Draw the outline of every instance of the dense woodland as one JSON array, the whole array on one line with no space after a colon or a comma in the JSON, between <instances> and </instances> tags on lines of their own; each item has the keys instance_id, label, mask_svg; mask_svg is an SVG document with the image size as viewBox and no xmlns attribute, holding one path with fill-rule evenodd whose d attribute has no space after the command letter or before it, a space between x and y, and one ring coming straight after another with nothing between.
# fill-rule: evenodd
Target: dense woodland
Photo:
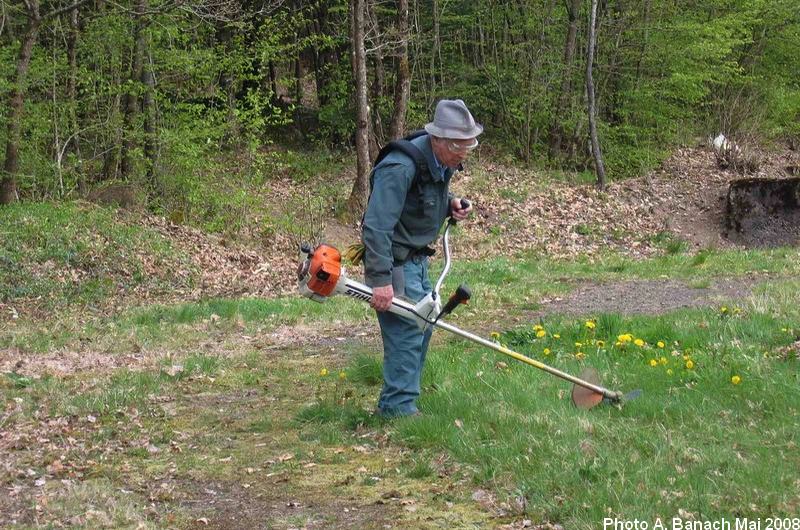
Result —
<instances>
[{"instance_id":1,"label":"dense woodland","mask_svg":"<svg viewBox=\"0 0 800 530\"><path fill-rule=\"evenodd\" d=\"M522 0L500 1L472 0L357 0L240 2L235 0L0 1L0 141L4 147L0 203L78 198L110 183L126 183L139 192L152 210L194 218L221 172L268 180L279 149L350 153L358 169L351 198L355 210L362 206L369 163L381 144L427 122L438 98L463 98L487 131L483 143L508 161L571 171L606 171L611 180L636 175L657 165L671 148L720 132L746 143L796 146L800 137L800 16L796 0ZM589 135L594 128L597 140L594 150Z\"/></svg>"}]
</instances>

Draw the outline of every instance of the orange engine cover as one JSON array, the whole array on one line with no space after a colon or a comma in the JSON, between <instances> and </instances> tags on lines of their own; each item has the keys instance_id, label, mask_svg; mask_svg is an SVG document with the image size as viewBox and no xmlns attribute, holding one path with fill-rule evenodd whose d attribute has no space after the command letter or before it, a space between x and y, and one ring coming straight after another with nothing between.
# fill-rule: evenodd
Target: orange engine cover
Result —
<instances>
[{"instance_id":1,"label":"orange engine cover","mask_svg":"<svg viewBox=\"0 0 800 530\"><path fill-rule=\"evenodd\" d=\"M308 284L308 288L315 293L327 297L333 292L340 277L341 273L341 253L335 248L325 244L320 244L313 252L309 269L310 278Z\"/></svg>"}]
</instances>

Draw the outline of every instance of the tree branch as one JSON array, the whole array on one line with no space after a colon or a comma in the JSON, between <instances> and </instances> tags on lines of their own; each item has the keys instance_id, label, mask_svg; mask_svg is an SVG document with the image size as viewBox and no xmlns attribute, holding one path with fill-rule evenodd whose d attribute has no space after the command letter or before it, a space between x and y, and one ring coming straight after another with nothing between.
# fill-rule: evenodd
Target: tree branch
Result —
<instances>
[{"instance_id":1,"label":"tree branch","mask_svg":"<svg viewBox=\"0 0 800 530\"><path fill-rule=\"evenodd\" d=\"M62 14L71 11L80 7L85 4L86 4L91 0L79 0L71 5L58 9L56 9L48 13L41 17L41 20L57 17Z\"/></svg>"}]
</instances>

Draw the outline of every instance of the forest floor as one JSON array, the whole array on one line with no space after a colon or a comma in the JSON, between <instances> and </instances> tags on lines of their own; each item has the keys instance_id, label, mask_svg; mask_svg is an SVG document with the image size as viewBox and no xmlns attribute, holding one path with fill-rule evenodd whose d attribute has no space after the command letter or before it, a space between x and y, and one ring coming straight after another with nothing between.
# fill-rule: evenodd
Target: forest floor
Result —
<instances>
[{"instance_id":1,"label":"forest floor","mask_svg":"<svg viewBox=\"0 0 800 530\"><path fill-rule=\"evenodd\" d=\"M559 510L541 511L523 496L508 494L502 479L476 480L477 465L462 461L442 446L416 447L407 435L408 425L379 422L368 411L378 392L374 362L381 341L369 311L355 304L308 313L308 301L282 301L295 290L293 236L282 233L258 248L151 217L120 213L124 223L143 223L190 257L201 276L200 285L158 293L135 292L87 310L48 316L36 299L0 304L0 318L9 347L0 347L0 387L5 403L0 415L0 489L0 527L183 528L560 528ZM791 252L780 267L770 268L771 256L753 259L725 237L724 210L727 184L735 175L717 168L713 154L702 148L679 150L659 170L643 178L613 184L604 192L568 180L554 181L492 162L478 161L453 184L454 191L470 198L477 207L473 221L461 224L453 239L455 259L475 266L453 271L483 279L482 262L498 270L498 293L485 290L482 308L458 316L458 322L486 332L567 316L590 318L599 314L656 316L688 308L712 308L747 300L756 305L763 282L797 280ZM535 276L520 283L518 264L541 255L567 268L542 274L550 284L539 288ZM685 277L649 264L640 271L636 262L683 254L696 272ZM324 238L340 247L356 240L356 230L329 218ZM761 175L780 176L799 161L795 153L785 153L762 164ZM701 269L728 250L737 253L728 275L723 258L706 274ZM271 190L275 203L295 192L288 179ZM318 405L353 402L360 406L340 413ZM796 341L776 352L784 358L800 355ZM433 347L451 348L447 338L437 337ZM247 299L268 300L255 303L248 314ZM334 418L320 424L314 414ZM216 299L235 300L233 309Z\"/></svg>"}]
</instances>

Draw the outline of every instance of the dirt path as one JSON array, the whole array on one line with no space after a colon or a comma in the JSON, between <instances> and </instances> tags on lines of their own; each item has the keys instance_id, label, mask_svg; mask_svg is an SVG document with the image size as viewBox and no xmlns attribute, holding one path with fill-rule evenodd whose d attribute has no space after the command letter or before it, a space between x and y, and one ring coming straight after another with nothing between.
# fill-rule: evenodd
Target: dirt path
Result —
<instances>
[{"instance_id":1,"label":"dirt path","mask_svg":"<svg viewBox=\"0 0 800 530\"><path fill-rule=\"evenodd\" d=\"M493 508L474 502L467 472L450 464L446 455L409 450L391 441L391 428L363 425L350 431L335 420L301 422L297 416L319 398L333 404L337 377L319 378L320 365L334 373L345 367L349 351L360 343L334 336L321 349L298 345L275 351L251 352L245 347L226 362L152 386L152 371L133 372L122 381L101 371L53 378L46 384L33 383L13 395L0 415L0 492L0 527L7 525L206 529L261 528L289 529L486 528L505 522ZM109 402L96 412L72 397L80 394L97 397L87 405ZM114 403L118 396L146 393L128 405ZM370 386L368 395L350 395L355 404L371 399L378 390ZM430 473L417 477L413 471L420 461L431 467ZM10 381L0 379L6 390L13 391Z\"/></svg>"},{"instance_id":2,"label":"dirt path","mask_svg":"<svg viewBox=\"0 0 800 530\"><path fill-rule=\"evenodd\" d=\"M602 284L582 283L565 297L542 300L541 310L534 313L534 318L550 314L579 315L595 315L599 313L616 313L624 315L657 315L683 308L713 306L745 298L751 294L754 285L764 279L750 278L735 278L714 280L702 285L692 286L680 280L669 279L661 280L635 280Z\"/></svg>"}]
</instances>

